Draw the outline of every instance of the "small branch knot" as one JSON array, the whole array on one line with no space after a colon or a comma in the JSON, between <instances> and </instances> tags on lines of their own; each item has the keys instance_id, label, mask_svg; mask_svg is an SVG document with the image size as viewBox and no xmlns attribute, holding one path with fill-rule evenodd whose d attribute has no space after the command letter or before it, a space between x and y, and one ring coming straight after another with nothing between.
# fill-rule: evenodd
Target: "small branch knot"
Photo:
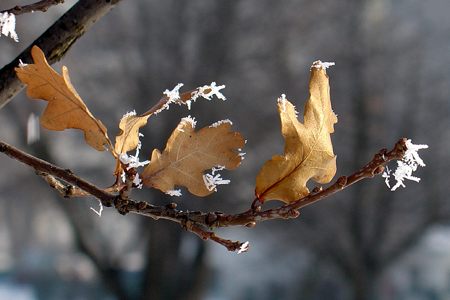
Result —
<instances>
[{"instance_id":1,"label":"small branch knot","mask_svg":"<svg viewBox=\"0 0 450 300\"><path fill-rule=\"evenodd\" d=\"M144 210L146 208L147 204L146 202L142 201L141 200L138 204L138 209L140 210Z\"/></svg>"},{"instance_id":2,"label":"small branch knot","mask_svg":"<svg viewBox=\"0 0 450 300\"><path fill-rule=\"evenodd\" d=\"M342 176L340 177L339 177L336 183L337 187L337 188L342 189L347 183L347 178L346 176Z\"/></svg>"},{"instance_id":3,"label":"small branch knot","mask_svg":"<svg viewBox=\"0 0 450 300\"><path fill-rule=\"evenodd\" d=\"M385 168L383 166L379 166L374 170L373 174L376 175L378 175L382 173L383 173L383 172Z\"/></svg>"},{"instance_id":4,"label":"small branch knot","mask_svg":"<svg viewBox=\"0 0 450 300\"><path fill-rule=\"evenodd\" d=\"M167 209L174 209L178 206L177 205L176 203L170 203L165 206Z\"/></svg>"},{"instance_id":5,"label":"small branch knot","mask_svg":"<svg viewBox=\"0 0 450 300\"><path fill-rule=\"evenodd\" d=\"M208 213L206 218L205 220L206 224L210 225L211 224L215 221L216 221L218 217L217 216L216 214L212 213Z\"/></svg>"},{"instance_id":6,"label":"small branch knot","mask_svg":"<svg viewBox=\"0 0 450 300\"><path fill-rule=\"evenodd\" d=\"M322 186L317 186L309 193L312 195L316 194L322 191L323 190Z\"/></svg>"},{"instance_id":7,"label":"small branch knot","mask_svg":"<svg viewBox=\"0 0 450 300\"><path fill-rule=\"evenodd\" d=\"M289 218L296 218L300 215L299 211L295 210L296 209L291 209L288 213Z\"/></svg>"}]
</instances>

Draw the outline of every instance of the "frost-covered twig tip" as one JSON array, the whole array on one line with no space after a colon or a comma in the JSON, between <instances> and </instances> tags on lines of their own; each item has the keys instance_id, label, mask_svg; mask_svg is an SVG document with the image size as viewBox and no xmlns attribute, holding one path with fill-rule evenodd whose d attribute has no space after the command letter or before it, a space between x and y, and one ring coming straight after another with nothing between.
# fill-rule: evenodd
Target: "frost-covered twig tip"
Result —
<instances>
[{"instance_id":1,"label":"frost-covered twig tip","mask_svg":"<svg viewBox=\"0 0 450 300\"><path fill-rule=\"evenodd\" d=\"M428 145L424 144L420 144L416 145L412 143L410 139L408 139L405 144L407 149L402 159L397 161L397 168L394 172L393 175L396 181L396 183L391 189L389 181L391 172L387 167L382 176L385 180L386 185L394 192L399 186L405 187L403 182L405 179L414 181L418 183L421 179L411 174L416 171L418 166L424 167L426 166L422 159L419 156L418 151L423 149L427 149Z\"/></svg>"},{"instance_id":2,"label":"frost-covered twig tip","mask_svg":"<svg viewBox=\"0 0 450 300\"><path fill-rule=\"evenodd\" d=\"M330 67L331 66L335 65L335 63L333 62L323 62L319 60L318 60L314 62L313 63L311 67L311 69L314 67L320 70L321 69L326 69Z\"/></svg>"}]
</instances>

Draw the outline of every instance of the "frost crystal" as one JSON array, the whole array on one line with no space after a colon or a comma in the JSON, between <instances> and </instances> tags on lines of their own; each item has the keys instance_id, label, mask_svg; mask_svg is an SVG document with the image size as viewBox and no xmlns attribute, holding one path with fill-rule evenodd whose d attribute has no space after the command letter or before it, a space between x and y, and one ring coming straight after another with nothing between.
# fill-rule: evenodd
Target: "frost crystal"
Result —
<instances>
[{"instance_id":1,"label":"frost crystal","mask_svg":"<svg viewBox=\"0 0 450 300\"><path fill-rule=\"evenodd\" d=\"M397 168L393 174L394 177L397 182L391 189L391 191L395 191L399 186L405 187L403 182L405 179L414 181L419 183L420 178L412 176L412 172L416 171L418 166L424 167L426 166L422 159L418 156L418 151L422 149L427 149L429 145L421 144L417 144L419 145L412 144L410 139L408 139L405 144L407 149L402 159L397 161ZM389 180L391 171L387 168L385 172L381 175L385 179L386 185L390 188Z\"/></svg>"},{"instance_id":2,"label":"frost crystal","mask_svg":"<svg viewBox=\"0 0 450 300\"><path fill-rule=\"evenodd\" d=\"M386 168L382 175L382 178L385 178L385 183L389 189L390 187L391 189L390 182L389 182L391 170L386 166Z\"/></svg>"},{"instance_id":3,"label":"frost crystal","mask_svg":"<svg viewBox=\"0 0 450 300\"><path fill-rule=\"evenodd\" d=\"M10 14L7 12L3 13L0 13L0 22L1 34L8 36L8 35L17 42L19 41L17 33L15 31L15 22L16 24L15 16L14 14Z\"/></svg>"},{"instance_id":4,"label":"frost crystal","mask_svg":"<svg viewBox=\"0 0 450 300\"><path fill-rule=\"evenodd\" d=\"M99 211L98 211L92 207L89 208L96 213L100 218L103 210L103 206L100 200L98 200L99 204Z\"/></svg>"},{"instance_id":5,"label":"frost crystal","mask_svg":"<svg viewBox=\"0 0 450 300\"><path fill-rule=\"evenodd\" d=\"M214 123L209 126L210 127L217 127L224 123L230 123L228 124L232 125L232 122L228 119L224 119L226 120L221 120Z\"/></svg>"},{"instance_id":6,"label":"frost crystal","mask_svg":"<svg viewBox=\"0 0 450 300\"><path fill-rule=\"evenodd\" d=\"M174 89L170 91L167 89L165 90L163 94L167 96L169 98L169 102L174 102L180 99L179 89L185 84L182 83L178 83L174 88Z\"/></svg>"},{"instance_id":7,"label":"frost crystal","mask_svg":"<svg viewBox=\"0 0 450 300\"><path fill-rule=\"evenodd\" d=\"M177 103L181 105L180 99L180 95L179 90L184 84L182 83L178 83L170 92L167 88L163 93L167 98L168 96L168 101L159 109L155 112L155 115L166 109L168 110L171 103ZM187 107L190 108L190 104L185 103L189 106Z\"/></svg>"},{"instance_id":8,"label":"frost crystal","mask_svg":"<svg viewBox=\"0 0 450 300\"><path fill-rule=\"evenodd\" d=\"M198 97L202 97L210 101L214 95L218 98L222 100L226 100L225 96L219 91L225 87L225 85L217 86L215 82L213 82L209 85L205 85L194 90L191 94L191 98L186 100L182 100L179 92L180 88L185 84L179 83L175 86L173 90L166 89L163 94L168 98L167 102L159 109L154 113L157 114L166 109L169 109L170 103L175 103L180 105L185 104L190 111L192 102L195 102Z\"/></svg>"},{"instance_id":9,"label":"frost crystal","mask_svg":"<svg viewBox=\"0 0 450 300\"><path fill-rule=\"evenodd\" d=\"M320 70L321 69L326 69L330 67L331 66L335 65L335 63L333 62L323 62L319 60L318 60L314 62L313 63L311 67L311 69L314 67Z\"/></svg>"},{"instance_id":10,"label":"frost crystal","mask_svg":"<svg viewBox=\"0 0 450 300\"><path fill-rule=\"evenodd\" d=\"M23 70L24 67L28 66L28 64L24 63L23 62L20 58L19 61L19 67Z\"/></svg>"},{"instance_id":11,"label":"frost crystal","mask_svg":"<svg viewBox=\"0 0 450 300\"><path fill-rule=\"evenodd\" d=\"M279 99L278 97L278 105L283 113L286 111L286 101L287 101L285 93L284 95L283 93Z\"/></svg>"},{"instance_id":12,"label":"frost crystal","mask_svg":"<svg viewBox=\"0 0 450 300\"><path fill-rule=\"evenodd\" d=\"M180 189L176 190L170 190L165 193L169 195L172 196L180 197L182 194Z\"/></svg>"},{"instance_id":13,"label":"frost crystal","mask_svg":"<svg viewBox=\"0 0 450 300\"><path fill-rule=\"evenodd\" d=\"M139 153L138 149L135 156L131 155L129 156L125 153L121 153L119 156L119 158L123 164L129 164L128 169L130 168L134 168L141 167L146 165L151 161L147 160L142 162L139 161L139 156L138 158Z\"/></svg>"},{"instance_id":14,"label":"frost crystal","mask_svg":"<svg viewBox=\"0 0 450 300\"><path fill-rule=\"evenodd\" d=\"M139 141L137 146L136 149L136 153L133 157L133 155L128 156L126 153L121 153L119 156L119 160L124 164L128 164L127 170L131 168L135 168L140 167L147 165L150 161L148 160L141 162L139 160L139 151L142 145L140 141ZM142 188L141 180L138 173L133 181L133 182L138 188ZM120 175L122 175L122 180L124 183L126 179L125 176L125 172L124 172ZM142 134L139 135L142 136Z\"/></svg>"},{"instance_id":15,"label":"frost crystal","mask_svg":"<svg viewBox=\"0 0 450 300\"><path fill-rule=\"evenodd\" d=\"M220 174L214 174L218 171L225 169L225 167L223 166L217 166L217 168L213 167L212 170L212 174L204 174L203 177L204 182L206 186L209 191L217 191L216 186L219 185L225 185L230 183L230 180L226 180L222 179Z\"/></svg>"},{"instance_id":16,"label":"frost crystal","mask_svg":"<svg viewBox=\"0 0 450 300\"><path fill-rule=\"evenodd\" d=\"M206 85L197 89L191 94L192 98L192 101L195 101L198 97L202 97L208 100L211 100L211 97L215 95L218 98L222 100L226 100L226 97L219 91L224 88L225 88L225 85L217 86L216 87L216 82L212 82L210 85Z\"/></svg>"},{"instance_id":17,"label":"frost crystal","mask_svg":"<svg viewBox=\"0 0 450 300\"><path fill-rule=\"evenodd\" d=\"M248 241L244 243L243 243L239 249L237 253L238 254L240 254L248 251L249 247L250 246Z\"/></svg>"},{"instance_id":18,"label":"frost crystal","mask_svg":"<svg viewBox=\"0 0 450 300\"><path fill-rule=\"evenodd\" d=\"M183 126L184 127L186 124L190 123L193 128L195 128L196 124L195 118L194 118L189 115L188 117L182 118L178 126L177 127L178 130L184 132Z\"/></svg>"},{"instance_id":19,"label":"frost crystal","mask_svg":"<svg viewBox=\"0 0 450 300\"><path fill-rule=\"evenodd\" d=\"M122 121L124 119L128 118L128 117L136 115L136 111L134 110L129 112L128 112L124 115L123 116L121 120Z\"/></svg>"}]
</instances>

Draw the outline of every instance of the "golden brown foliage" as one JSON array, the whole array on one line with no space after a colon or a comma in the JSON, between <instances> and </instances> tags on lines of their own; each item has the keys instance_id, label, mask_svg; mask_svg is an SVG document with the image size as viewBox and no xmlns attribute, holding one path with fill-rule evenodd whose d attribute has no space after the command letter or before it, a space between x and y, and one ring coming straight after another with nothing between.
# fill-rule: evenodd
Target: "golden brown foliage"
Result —
<instances>
[{"instance_id":1,"label":"golden brown foliage","mask_svg":"<svg viewBox=\"0 0 450 300\"><path fill-rule=\"evenodd\" d=\"M71 128L83 130L85 135L85 139L87 143L98 151L102 151L106 149L104 145L108 145L111 150L111 143L107 135L105 126L99 120L95 119L73 87L70 81L67 68L64 65L62 69L63 76L60 75L49 66L43 53L37 46L33 46L31 53L35 64L25 65L15 69L20 80L28 85L27 90L28 97L32 99L41 99L49 102L47 107L41 119L41 125L46 129L60 131Z\"/></svg>"},{"instance_id":2,"label":"golden brown foliage","mask_svg":"<svg viewBox=\"0 0 450 300\"><path fill-rule=\"evenodd\" d=\"M173 132L167 143L165 150L162 153L156 149L153 151L150 163L140 175L143 182L147 187L153 187L165 192L173 190L175 185L185 186L193 194L199 196L205 196L211 194L215 189L215 185L208 185L205 176L204 171L215 167L223 167L229 170L235 169L240 163L243 157L238 153L231 150L234 149L240 149L245 145L245 141L239 132L229 132L231 125L230 121L223 121L194 132L195 122L189 118L184 118Z\"/></svg>"},{"instance_id":3,"label":"golden brown foliage","mask_svg":"<svg viewBox=\"0 0 450 300\"><path fill-rule=\"evenodd\" d=\"M278 109L281 121L282 133L285 139L285 156L276 155L264 165L257 177L255 193L260 203L270 200L279 200L289 203L299 199L309 193L305 183L311 178L319 183L329 183L336 172L336 157L333 152L330 133L334 132L334 125L337 121L337 117L332 110L329 91L329 81L324 67L317 62L311 69L311 76L309 86L311 96L306 104L304 112L304 125L298 121L294 106L283 95L278 102Z\"/></svg>"}]
</instances>

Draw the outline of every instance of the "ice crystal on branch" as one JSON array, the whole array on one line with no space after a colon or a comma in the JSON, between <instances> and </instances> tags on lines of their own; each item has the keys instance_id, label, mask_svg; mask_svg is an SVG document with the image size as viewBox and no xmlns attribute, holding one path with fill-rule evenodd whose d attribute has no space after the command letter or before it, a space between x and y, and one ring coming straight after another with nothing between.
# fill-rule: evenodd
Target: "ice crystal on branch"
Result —
<instances>
[{"instance_id":1,"label":"ice crystal on branch","mask_svg":"<svg viewBox=\"0 0 450 300\"><path fill-rule=\"evenodd\" d=\"M180 95L179 89L185 84L180 83L175 86L174 89L170 90L166 89L163 93L168 99L161 108L154 113L156 114L162 111L162 110L169 109L169 106L171 103L184 104L188 107L189 111L191 108L191 104L197 100L197 98L201 97L207 100L211 100L214 95L219 99L226 100L226 97L219 91L225 87L225 85L217 86L215 81L210 84L211 85L206 85L202 87L196 89L190 93L190 99L183 99L184 94Z\"/></svg>"},{"instance_id":2,"label":"ice crystal on branch","mask_svg":"<svg viewBox=\"0 0 450 300\"><path fill-rule=\"evenodd\" d=\"M243 243L239 249L237 253L238 254L240 254L248 251L249 247L250 246L248 241L244 243Z\"/></svg>"},{"instance_id":3,"label":"ice crystal on branch","mask_svg":"<svg viewBox=\"0 0 450 300\"><path fill-rule=\"evenodd\" d=\"M314 67L320 70L321 69L326 69L330 67L330 66L334 66L336 64L333 62L323 62L319 60L314 62L313 63L311 67L311 69Z\"/></svg>"},{"instance_id":4,"label":"ice crystal on branch","mask_svg":"<svg viewBox=\"0 0 450 300\"><path fill-rule=\"evenodd\" d=\"M1 34L8 36L8 35L17 42L19 41L17 33L15 31L15 23L16 25L15 15L7 12L3 13L0 13L0 22Z\"/></svg>"},{"instance_id":5,"label":"ice crystal on branch","mask_svg":"<svg viewBox=\"0 0 450 300\"><path fill-rule=\"evenodd\" d=\"M99 204L99 209L98 211L92 207L89 208L96 213L99 217L101 217L103 209L104 208L100 200L98 200Z\"/></svg>"},{"instance_id":6,"label":"ice crystal on branch","mask_svg":"<svg viewBox=\"0 0 450 300\"><path fill-rule=\"evenodd\" d=\"M420 144L416 145L412 143L410 139L408 139L405 144L407 149L402 159L397 161L397 168L394 172L393 175L397 183L391 188L391 191L395 191L399 186L406 187L403 182L405 179L414 181L418 183L421 179L411 174L416 171L418 166L424 167L426 166L422 159L419 156L418 151L422 149L427 149L428 145L424 144ZM385 172L381 175L385 179L386 185L390 188L389 180L391 171L387 168Z\"/></svg>"},{"instance_id":7,"label":"ice crystal on branch","mask_svg":"<svg viewBox=\"0 0 450 300\"><path fill-rule=\"evenodd\" d=\"M195 101L198 97L202 97L208 100L211 100L211 97L215 95L218 99L225 100L226 100L226 97L219 91L224 88L225 88L225 85L217 86L216 87L216 82L212 82L210 85L206 85L202 87L198 88L198 92L197 90L192 93L192 100Z\"/></svg>"},{"instance_id":8,"label":"ice crystal on branch","mask_svg":"<svg viewBox=\"0 0 450 300\"><path fill-rule=\"evenodd\" d=\"M174 196L178 197L182 196L181 190L179 189L175 190L175 189L173 190L169 190L165 193L170 196Z\"/></svg>"}]
</instances>

